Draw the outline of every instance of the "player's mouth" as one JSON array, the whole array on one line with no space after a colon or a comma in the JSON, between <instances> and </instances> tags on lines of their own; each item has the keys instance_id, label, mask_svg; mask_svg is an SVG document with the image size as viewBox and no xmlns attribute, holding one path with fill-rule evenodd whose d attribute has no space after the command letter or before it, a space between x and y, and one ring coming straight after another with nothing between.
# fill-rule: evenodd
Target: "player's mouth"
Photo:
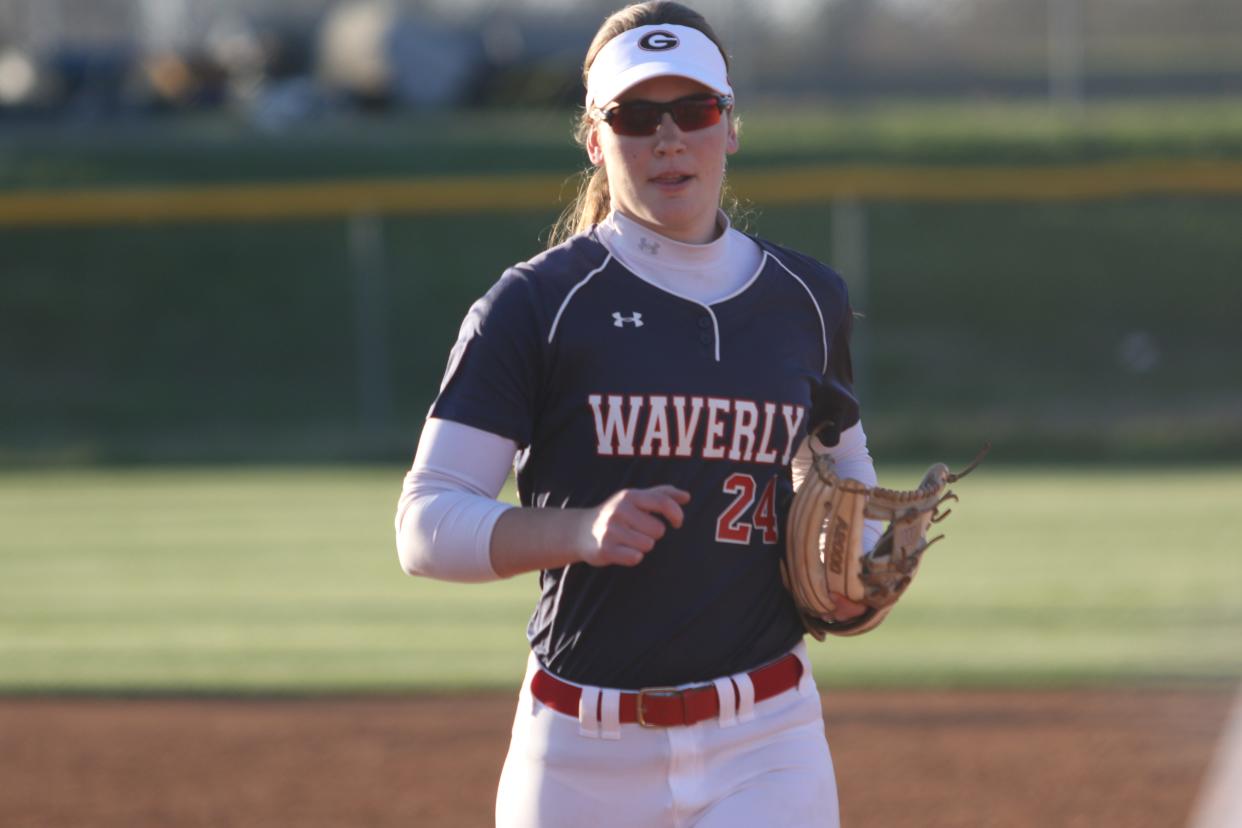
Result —
<instances>
[{"instance_id":1,"label":"player's mouth","mask_svg":"<svg viewBox=\"0 0 1242 828\"><path fill-rule=\"evenodd\" d=\"M650 178L650 182L656 185L662 189L671 190L675 190L683 187L695 178L693 175L673 172L669 172Z\"/></svg>"}]
</instances>

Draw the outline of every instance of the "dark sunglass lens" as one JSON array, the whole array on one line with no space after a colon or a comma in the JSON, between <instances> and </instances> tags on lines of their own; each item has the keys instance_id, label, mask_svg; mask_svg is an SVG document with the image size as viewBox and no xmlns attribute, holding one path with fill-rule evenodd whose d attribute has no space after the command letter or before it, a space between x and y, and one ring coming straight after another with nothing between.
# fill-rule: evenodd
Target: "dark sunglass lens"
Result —
<instances>
[{"instance_id":1,"label":"dark sunglass lens","mask_svg":"<svg viewBox=\"0 0 1242 828\"><path fill-rule=\"evenodd\" d=\"M612 112L610 123L616 133L623 135L632 136L650 135L655 132L662 115L658 107L645 103L624 103L617 106Z\"/></svg>"},{"instance_id":2,"label":"dark sunglass lens","mask_svg":"<svg viewBox=\"0 0 1242 828\"><path fill-rule=\"evenodd\" d=\"M649 136L655 134L665 111L669 112L677 126L684 131L699 130L719 123L722 113L721 101L714 97L693 97L662 104L644 101L636 101L620 103L608 111L607 120L615 133L627 136Z\"/></svg>"},{"instance_id":3,"label":"dark sunglass lens","mask_svg":"<svg viewBox=\"0 0 1242 828\"><path fill-rule=\"evenodd\" d=\"M720 107L715 99L678 101L673 106L672 113L674 120L682 130L691 131L702 129L714 125L719 122L721 115Z\"/></svg>"}]
</instances>

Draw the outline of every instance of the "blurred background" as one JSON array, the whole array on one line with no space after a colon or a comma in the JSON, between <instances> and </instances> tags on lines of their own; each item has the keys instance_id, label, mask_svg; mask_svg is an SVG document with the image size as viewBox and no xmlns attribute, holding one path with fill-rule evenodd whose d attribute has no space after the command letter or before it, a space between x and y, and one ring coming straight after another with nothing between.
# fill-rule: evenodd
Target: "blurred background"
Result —
<instances>
[{"instance_id":1,"label":"blurred background","mask_svg":"<svg viewBox=\"0 0 1242 828\"><path fill-rule=\"evenodd\" d=\"M0 823L122 825L387 824L370 811L401 790L400 824L485 824L527 645L522 629L538 594L534 574L475 586L407 578L396 565L391 522L401 483L463 315L508 266L539 253L587 161L570 137L582 95L579 64L600 21L617 6L587 0L0 0L0 730L15 745L0 758ZM1242 2L1226 0L691 0L729 44L743 132L729 171L738 225L827 261L846 277L858 318L852 351L870 446L886 486L909 487L937 459L957 469L991 439L990 459L957 487L962 498L911 594L876 633L810 648L822 688L862 688L860 713L828 716L852 824L977 825L984 800L1039 825L1176 825L1187 812L1242 667L1242 558L1237 553L1242 457ZM242 736L236 748L157 723L156 747L130 747L134 720L119 717L118 731L78 725L43 697L80 695L85 716L101 694L137 698L144 718L155 696L344 693L417 693L435 723L395 739L389 711L353 752L301 725L287 740ZM409 746L456 743L465 723L424 693L502 687L477 725L478 752L458 766ZM935 713L934 688L1071 688L1033 717L1022 696ZM942 799L893 797L893 745ZM239 780L177 770L166 743L216 756ZM1004 726L1064 723L1063 753ZM350 778L359 785L318 823L306 810ZM908 730L852 742L835 734L864 721ZM937 724L962 736L956 765L924 726ZM888 687L920 694L874 709L868 690ZM1116 726L1138 740L1119 744L1083 731ZM299 751L317 760L306 775L281 763ZM217 720L173 704L211 732ZM343 764L346 757L376 757L373 770ZM459 788L473 811L443 802Z\"/></svg>"},{"instance_id":2,"label":"blurred background","mask_svg":"<svg viewBox=\"0 0 1242 828\"><path fill-rule=\"evenodd\" d=\"M585 160L570 138L584 48L613 3L543 0L0 0L0 463L24 465L173 461L408 460L463 313L506 267L539 251ZM873 446L893 458L968 451L990 437L1002 459L1121 461L1242 458L1242 286L1242 6L1232 0L774 0L696 2L732 48L744 147L730 164L744 227L827 260L847 277L858 312L856 370Z\"/></svg>"}]
</instances>

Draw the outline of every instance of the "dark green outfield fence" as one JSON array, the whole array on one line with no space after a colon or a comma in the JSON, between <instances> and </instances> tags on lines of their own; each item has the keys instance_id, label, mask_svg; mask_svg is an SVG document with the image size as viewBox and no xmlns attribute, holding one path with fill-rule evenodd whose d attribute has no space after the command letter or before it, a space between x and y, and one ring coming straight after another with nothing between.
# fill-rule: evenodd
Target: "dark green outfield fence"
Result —
<instances>
[{"instance_id":1,"label":"dark green outfield fence","mask_svg":"<svg viewBox=\"0 0 1242 828\"><path fill-rule=\"evenodd\" d=\"M173 460L408 459L462 315L508 264L537 253L555 210L509 207L439 213L377 201L240 220L175 214L174 197L147 215L83 218L81 202L61 201L64 213L36 223L20 188L7 194L10 220L0 222L0 453L3 462ZM1007 459L1242 459L1242 194L1236 165L1218 161L1161 169L1173 185L1111 189L1100 182L1156 173L1101 167L1094 193L1048 189L1058 174L1080 183L1090 172L1027 170L1027 193L1000 185L1015 170L939 170L944 197L916 191L926 172L815 168L799 178L864 182L798 197L760 164L737 172L738 189L755 193L747 220L752 230L820 257L845 272L859 311L856 366L868 429L878 455L925 460L946 453L965 459L987 437ZM905 177L913 191L906 199L891 188ZM246 209L260 214L250 190Z\"/></svg>"},{"instance_id":2,"label":"dark green outfield fence","mask_svg":"<svg viewBox=\"0 0 1242 828\"><path fill-rule=\"evenodd\" d=\"M376 218L384 241L376 308L364 334L350 226L343 220L0 230L3 293L1 438L9 458L51 456L69 459L379 457L408 453L463 313L509 263L535 252L551 212ZM1022 204L868 204L865 209L868 283L857 286L859 381L873 440L897 453L958 449L987 435L1016 457L1086 453L1097 458L1242 455L1242 273L1242 199L1159 198L1098 202ZM831 208L805 205L757 210L751 224L761 232L834 263ZM367 387L360 365L377 372Z\"/></svg>"}]
</instances>

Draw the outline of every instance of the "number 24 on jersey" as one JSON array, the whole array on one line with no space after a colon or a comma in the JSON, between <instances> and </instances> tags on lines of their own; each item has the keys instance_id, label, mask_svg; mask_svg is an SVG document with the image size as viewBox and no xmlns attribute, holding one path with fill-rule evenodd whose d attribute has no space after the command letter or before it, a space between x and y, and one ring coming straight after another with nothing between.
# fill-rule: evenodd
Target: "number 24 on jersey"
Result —
<instances>
[{"instance_id":1,"label":"number 24 on jersey","mask_svg":"<svg viewBox=\"0 0 1242 828\"><path fill-rule=\"evenodd\" d=\"M775 504L776 474L770 478L756 502L757 482L751 474L738 472L730 475L723 483L723 491L734 496L734 500L719 516L716 527L715 538L718 542L749 545L753 531L762 533L762 543L769 545L777 544L779 536ZM754 503L754 510L749 524L742 517Z\"/></svg>"}]
</instances>

